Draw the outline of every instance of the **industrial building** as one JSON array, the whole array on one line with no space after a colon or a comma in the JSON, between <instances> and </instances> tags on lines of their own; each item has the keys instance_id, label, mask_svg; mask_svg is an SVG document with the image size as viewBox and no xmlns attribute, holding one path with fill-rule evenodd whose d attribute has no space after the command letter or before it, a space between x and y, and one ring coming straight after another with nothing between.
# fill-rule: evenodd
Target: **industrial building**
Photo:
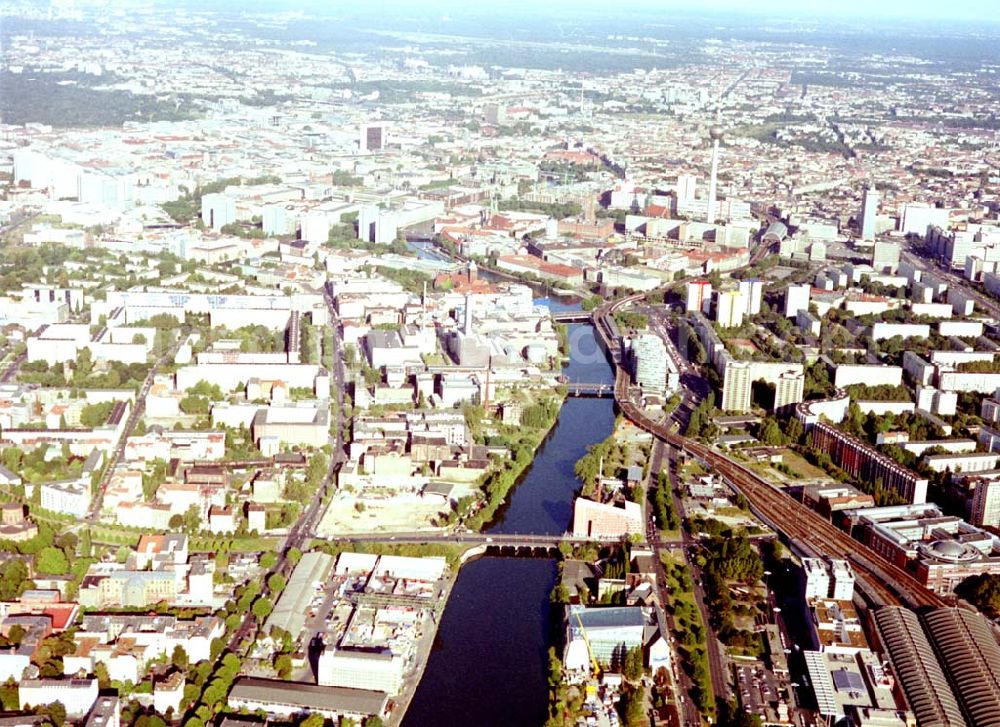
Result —
<instances>
[{"instance_id":1,"label":"industrial building","mask_svg":"<svg viewBox=\"0 0 1000 727\"><path fill-rule=\"evenodd\" d=\"M386 648L363 649L361 648L325 648L318 658L316 670L318 684L322 686L344 687L385 692L390 695L398 694L402 687L405 662L401 656Z\"/></svg>"},{"instance_id":2,"label":"industrial building","mask_svg":"<svg viewBox=\"0 0 1000 727\"><path fill-rule=\"evenodd\" d=\"M642 508L637 502L625 501L620 505L608 503L599 503L579 496L574 502L573 531L574 536L616 539L627 535L643 533Z\"/></svg>"},{"instance_id":3,"label":"industrial building","mask_svg":"<svg viewBox=\"0 0 1000 727\"><path fill-rule=\"evenodd\" d=\"M887 651L898 679L919 724L946 727L961 725L984 727L995 725L1000 714L1000 648L986 619L979 614L956 608L944 607L927 611L919 616L909 609L891 606L878 609L874 614L878 633Z\"/></svg>"},{"instance_id":4,"label":"industrial building","mask_svg":"<svg viewBox=\"0 0 1000 727\"><path fill-rule=\"evenodd\" d=\"M372 715L381 716L385 713L388 699L386 694L382 692L338 687L327 687L308 684L240 676L235 682L228 696L228 706L234 710L263 711L268 714L284 719L312 714L318 714L335 722L343 718L360 721Z\"/></svg>"}]
</instances>

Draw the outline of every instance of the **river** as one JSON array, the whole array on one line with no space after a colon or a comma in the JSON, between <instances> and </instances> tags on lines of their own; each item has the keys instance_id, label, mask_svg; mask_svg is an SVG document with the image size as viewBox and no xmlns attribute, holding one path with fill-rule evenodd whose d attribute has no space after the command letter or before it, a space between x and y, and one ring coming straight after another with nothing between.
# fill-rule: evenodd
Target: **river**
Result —
<instances>
[{"instance_id":1,"label":"river","mask_svg":"<svg viewBox=\"0 0 1000 727\"><path fill-rule=\"evenodd\" d=\"M541 726L547 718L547 649L552 640L549 597L557 572L554 560L483 557L463 566L452 589L426 669L405 717L404 727L418 727L454 724L474 724L481 727ZM615 418L611 399L568 398L563 406L556 424L538 451L532 464L490 531L500 533L563 533L571 523L573 497L578 485L572 469L587 447L610 435ZM571 357L563 372L573 381L611 383L614 374L596 343L590 325L570 325ZM552 310L573 309L562 302L552 301Z\"/></svg>"}]
</instances>

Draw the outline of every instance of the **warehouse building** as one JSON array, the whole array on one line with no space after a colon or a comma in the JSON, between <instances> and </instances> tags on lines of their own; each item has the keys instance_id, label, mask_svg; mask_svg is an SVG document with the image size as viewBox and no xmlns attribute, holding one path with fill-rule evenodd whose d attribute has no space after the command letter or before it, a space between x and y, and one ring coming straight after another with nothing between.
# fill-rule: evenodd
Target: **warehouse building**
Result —
<instances>
[{"instance_id":1,"label":"warehouse building","mask_svg":"<svg viewBox=\"0 0 1000 727\"><path fill-rule=\"evenodd\" d=\"M314 713L336 722L344 717L359 722L372 715L383 716L387 705L387 695L383 692L323 686L241 676L235 683L228 697L228 706L235 711L245 709L251 712L260 710L280 718L303 716Z\"/></svg>"},{"instance_id":2,"label":"warehouse building","mask_svg":"<svg viewBox=\"0 0 1000 727\"><path fill-rule=\"evenodd\" d=\"M956 698L935 655L934 650L915 613L905 608L892 606L879 609L874 613L878 631L911 709L922 727L963 727L966 723Z\"/></svg>"}]
</instances>

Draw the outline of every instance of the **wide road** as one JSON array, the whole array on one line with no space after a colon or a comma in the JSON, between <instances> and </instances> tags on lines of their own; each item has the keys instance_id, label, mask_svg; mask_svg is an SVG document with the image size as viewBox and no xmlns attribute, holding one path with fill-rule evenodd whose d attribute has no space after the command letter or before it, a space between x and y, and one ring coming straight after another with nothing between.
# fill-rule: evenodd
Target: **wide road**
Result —
<instances>
[{"instance_id":1,"label":"wide road","mask_svg":"<svg viewBox=\"0 0 1000 727\"><path fill-rule=\"evenodd\" d=\"M179 348L187 338L187 333L182 329L181 334L168 351L158 358L149 371L140 390L137 394L129 417L118 441L107 462L96 493L93 498L91 507L84 521L90 524L96 523L100 518L104 495L117 466L123 455L127 441L137 425L144 412L146 398L152 385L159 368L169 360L173 360Z\"/></svg>"},{"instance_id":2,"label":"wide road","mask_svg":"<svg viewBox=\"0 0 1000 727\"><path fill-rule=\"evenodd\" d=\"M706 597L702 583L702 574L696 563L689 558L690 551L698 542L685 527L681 529L684 558L692 577L695 598L706 632L707 650L710 676L716 696L728 701L731 695L729 673L725 661L724 647L719 641L712 625L711 616L706 604ZM670 478L672 500L675 511L682 522L686 515L682 500L677 493L678 486L674 448L665 447L661 440L657 442L665 451L666 462L664 465Z\"/></svg>"},{"instance_id":3,"label":"wide road","mask_svg":"<svg viewBox=\"0 0 1000 727\"><path fill-rule=\"evenodd\" d=\"M677 668L685 658L674 636L662 623L661 631L670 645L672 653L671 686L674 697L674 702L680 716L680 724L685 725L700 725L700 714L695 701L691 697L696 686L686 671ZM685 534L682 529L681 540L664 541L651 516L648 531L648 541L654 553L654 565L661 603L667 603L671 596L667 591L666 573L662 558L679 547L684 561L688 565L690 573L694 573L689 562L684 542ZM655 440L651 454L650 469L650 480L665 468L668 473L671 463L668 458L664 463L667 448L661 440ZM706 615L702 613L710 652L714 651L716 640L712 629ZM682 511L677 508L676 497L674 507L679 516ZM712 676L713 689L716 683L716 677Z\"/></svg>"}]
</instances>

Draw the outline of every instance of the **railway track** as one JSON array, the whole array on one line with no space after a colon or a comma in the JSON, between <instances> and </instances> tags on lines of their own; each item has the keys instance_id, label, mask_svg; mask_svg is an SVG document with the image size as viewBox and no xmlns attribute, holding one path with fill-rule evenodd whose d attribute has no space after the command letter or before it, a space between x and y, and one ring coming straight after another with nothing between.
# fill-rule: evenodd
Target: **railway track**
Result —
<instances>
[{"instance_id":1,"label":"railway track","mask_svg":"<svg viewBox=\"0 0 1000 727\"><path fill-rule=\"evenodd\" d=\"M668 426L650 419L629 397L629 377L621 365L620 343L613 337L613 328L607 323L608 316L645 296L634 295L595 309L593 316L594 324L610 355L616 369L615 398L620 411L636 425L671 445L685 451L709 464L747 497L752 507L777 529L804 548L815 553L849 561L854 569L860 589L876 605L902 605L914 608L947 606L947 601L921 584L908 572L882 557L808 508L774 488L751 470L709 447L671 431Z\"/></svg>"}]
</instances>

